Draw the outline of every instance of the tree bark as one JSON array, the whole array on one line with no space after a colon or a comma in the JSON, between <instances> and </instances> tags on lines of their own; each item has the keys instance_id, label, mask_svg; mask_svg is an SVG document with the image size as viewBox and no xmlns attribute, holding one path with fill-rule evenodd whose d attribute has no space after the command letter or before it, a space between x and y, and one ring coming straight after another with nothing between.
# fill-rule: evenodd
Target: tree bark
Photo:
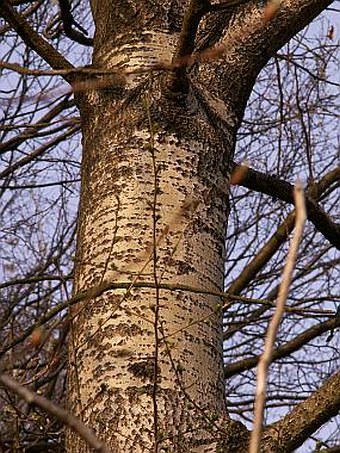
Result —
<instances>
[{"instance_id":1,"label":"tree bark","mask_svg":"<svg viewBox=\"0 0 340 453\"><path fill-rule=\"evenodd\" d=\"M73 311L74 323L70 352L71 367L69 380L70 410L79 416L101 436L115 452L142 452L146 451L191 452L218 451L228 438L223 379L221 301L216 297L146 288L133 288L133 281L169 282L216 290L223 290L223 261L227 206L227 181L225 177L233 156L235 131L223 123L216 127L204 98L204 90L191 83L186 94L171 93L168 89L170 75L146 73L127 77L124 85L94 90L79 101L83 134L82 188L76 263L76 291L82 291L108 281L131 281L131 290L110 291L93 300L87 300ZM125 10L128 16L123 30L119 29L121 18L111 18L113 25L117 19L117 36L108 38L109 30L102 31L103 8L110 8L107 2L99 2L94 8L94 18L98 21L94 55L95 66L125 69L148 68L156 61L170 61L176 42L172 33L158 30L156 12L149 10L150 20L146 20L147 12ZM69 433L68 451L87 451L84 441ZM143 14L143 21L139 29L139 14ZM112 7L111 15L118 9Z\"/></svg>"}]
</instances>

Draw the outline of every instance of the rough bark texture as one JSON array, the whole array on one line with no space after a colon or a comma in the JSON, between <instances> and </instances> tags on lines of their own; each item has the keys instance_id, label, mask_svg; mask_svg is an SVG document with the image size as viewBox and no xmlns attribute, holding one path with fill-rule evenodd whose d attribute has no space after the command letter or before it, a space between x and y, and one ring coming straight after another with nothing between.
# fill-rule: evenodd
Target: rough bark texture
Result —
<instances>
[{"instance_id":1,"label":"rough bark texture","mask_svg":"<svg viewBox=\"0 0 340 453\"><path fill-rule=\"evenodd\" d=\"M223 247L227 210L227 185L226 176L234 145L234 129L223 126L217 128L205 100L203 89L192 84L185 95L168 93L169 75L145 74L127 78L125 86L108 88L95 91L80 103L84 136L83 178L77 263L76 291L99 285L103 280L128 281L138 280L178 283L218 290L223 288ZM141 451L206 452L221 449L227 435L219 426L227 427L223 385L220 299L213 297L204 297L190 293L136 289L113 291L83 304L77 317L73 333L74 349L70 354L75 364L70 374L70 392L75 395L71 409L105 438L112 450L118 452ZM179 13L170 7L161 6L161 11L129 5L123 11L104 2L100 2L94 16L98 17L94 61L98 66L133 68L150 66L156 61L170 61L176 41L171 29L173 25L164 23L165 11L177 20ZM80 451L79 439L69 436L69 451ZM108 27L102 18L109 13ZM81 389L78 402L76 397L78 385Z\"/></svg>"},{"instance_id":2,"label":"rough bark texture","mask_svg":"<svg viewBox=\"0 0 340 453\"><path fill-rule=\"evenodd\" d=\"M153 96L149 109L152 122L160 131L154 134L153 153L148 127L146 106L141 95L117 113L108 93L100 93L87 114L92 128L85 129L84 140L85 152L83 166L85 184L82 196L80 238L77 256L78 265L77 289L82 290L100 284L103 280L126 281L154 279L153 235L154 212L156 210L157 280L221 290L223 285L223 243L227 195L223 188L226 184L223 158L225 149L201 111L194 96L183 106L163 98L156 85L158 81L151 84ZM154 435L154 421L159 423L158 431L172 438L164 443L173 444L173 436L189 437L200 443L200 436L193 427L207 423L204 417L213 417L214 422L224 416L221 339L220 300L185 293L160 291L158 301L154 289L133 289L125 296L126 290L108 293L94 301L85 301L77 320L74 333L80 386L83 390L81 399L85 420L106 436L106 430L113 434L112 446L115 451L143 451L152 446ZM183 439L177 443L184 447L168 451L194 451L192 443ZM154 397L158 408L158 420L154 420ZM158 172L156 180L154 174L154 161ZM183 127L192 134L181 134ZM155 321L157 325L158 341L155 337ZM118 439L115 431L124 434ZM202 412L194 406L197 402Z\"/></svg>"},{"instance_id":3,"label":"rough bark texture","mask_svg":"<svg viewBox=\"0 0 340 453\"><path fill-rule=\"evenodd\" d=\"M297 17L292 15L293 26L264 51L267 34L258 31L259 5L251 1L242 14L237 10L226 22L230 29L212 28L208 17L201 30L210 45L221 34L227 49L223 60L193 67L184 85L173 92L172 76L165 72L142 72L79 96L78 102L82 119L83 141L82 186L76 264L76 291L83 291L107 281L131 282L131 289L110 291L95 299L85 301L72 312L74 319L70 345L69 398L71 411L82 418L116 453L143 452L246 452L247 433L242 425L229 420L225 405L222 354L222 330L219 298L184 292L134 288L133 281L169 282L216 290L223 290L223 265L224 239L228 209L228 186L226 178L233 158L236 131L248 97L257 74L272 52L297 30ZM96 67L136 70L149 68L161 61L170 62L174 54L187 1L138 2L132 1L92 0L92 8L96 29L93 60ZM70 432L68 436L68 450L76 453L89 451L84 442ZM318 13L315 1L308 13L310 18ZM306 0L300 8L306 10ZM247 47L250 35L253 43Z\"/></svg>"}]
</instances>

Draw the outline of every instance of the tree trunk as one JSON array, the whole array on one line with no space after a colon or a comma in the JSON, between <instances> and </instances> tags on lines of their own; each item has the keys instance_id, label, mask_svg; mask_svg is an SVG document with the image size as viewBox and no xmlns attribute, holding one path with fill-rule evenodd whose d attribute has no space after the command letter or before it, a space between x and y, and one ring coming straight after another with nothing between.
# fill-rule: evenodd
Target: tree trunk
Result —
<instances>
[{"instance_id":1,"label":"tree trunk","mask_svg":"<svg viewBox=\"0 0 340 453\"><path fill-rule=\"evenodd\" d=\"M130 76L120 84L94 90L79 101L82 122L83 142L82 184L76 267L75 291L98 287L104 282L131 282L131 287L107 292L75 309L70 354L69 398L71 402L70 410L81 417L117 453L153 451L166 452L216 452L226 440L227 415L225 405L223 377L221 308L223 301L217 297L175 289L180 284L213 291L223 291L223 261L228 195L227 175L233 152L235 131L224 122L218 120L205 97L204 87L189 83L184 93L174 93L169 91L173 75L144 73ZM152 30L141 30L137 41L131 29L113 43L101 42L102 31L99 24L94 56L95 66L128 69L146 68L156 61L168 61L173 53L175 40L171 34ZM80 439L69 433L68 451L88 451ZM137 287L142 281L154 287Z\"/></svg>"}]
</instances>

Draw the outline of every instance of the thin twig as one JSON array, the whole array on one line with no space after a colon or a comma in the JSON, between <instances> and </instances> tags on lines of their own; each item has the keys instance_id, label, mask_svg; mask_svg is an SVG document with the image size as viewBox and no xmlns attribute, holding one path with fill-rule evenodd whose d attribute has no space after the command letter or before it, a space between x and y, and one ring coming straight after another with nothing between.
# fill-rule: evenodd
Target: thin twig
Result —
<instances>
[{"instance_id":1,"label":"thin twig","mask_svg":"<svg viewBox=\"0 0 340 453\"><path fill-rule=\"evenodd\" d=\"M158 268L157 264L158 260L158 254L157 223L159 219L157 210L158 204L158 195L160 191L159 185L160 183L159 178L160 168L156 160L155 152L154 127L151 116L150 109L150 105L147 95L145 98L145 106L147 114L150 138L149 139L149 150L151 154L154 181L152 207L152 230L153 246L152 255L153 278L155 286L155 303L153 308L154 314L154 364L153 387L152 393L153 409L154 446L154 453L158 453L159 449L159 411L157 397L158 399L159 367L159 325L160 303L160 292L158 278Z\"/></svg>"},{"instance_id":2,"label":"thin twig","mask_svg":"<svg viewBox=\"0 0 340 453\"><path fill-rule=\"evenodd\" d=\"M64 409L60 407L43 397L38 395L27 388L21 385L5 374L0 374L0 382L6 387L25 400L28 404L37 406L54 416L76 432L96 451L102 453L110 453L110 451L106 444L97 438L92 429L88 428L83 422Z\"/></svg>"},{"instance_id":3,"label":"thin twig","mask_svg":"<svg viewBox=\"0 0 340 453\"><path fill-rule=\"evenodd\" d=\"M298 248L301 239L306 218L306 212L304 195L302 187L299 182L295 187L294 195L296 208L295 231L289 249L286 264L283 271L282 280L279 290L275 312L269 324L265 342L264 351L259 361L257 376L257 381L254 416L254 425L250 442L249 453L260 453L260 447L263 419L266 396L266 390L268 370L273 357L273 350L279 326L285 310L285 305L288 294L294 268L297 256Z\"/></svg>"}]
</instances>

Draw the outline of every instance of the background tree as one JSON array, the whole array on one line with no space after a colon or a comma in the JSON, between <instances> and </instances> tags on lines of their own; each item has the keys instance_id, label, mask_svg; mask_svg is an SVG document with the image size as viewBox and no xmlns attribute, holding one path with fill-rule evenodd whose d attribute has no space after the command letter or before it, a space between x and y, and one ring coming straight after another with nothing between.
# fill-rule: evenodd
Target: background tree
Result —
<instances>
[{"instance_id":1,"label":"background tree","mask_svg":"<svg viewBox=\"0 0 340 453\"><path fill-rule=\"evenodd\" d=\"M49 2L1 2L3 119L1 145L3 274L1 315L2 369L63 406L65 398L65 338L69 337L69 410L87 423L115 451L247 451L248 433L244 426L230 419L239 419L251 430L256 366L277 293L294 218L291 212L292 184L298 176L308 183L308 224L301 246L286 314L279 333L270 374L263 451L292 451L312 436L324 448L339 443L334 417L339 409L336 333L336 267L338 263L339 227L333 220L338 199L336 99L338 85L334 80L337 46L330 14L298 36L289 40L332 2L303 1L275 2L236 1L217 4L195 1L164 4L92 2L93 25L87 21L88 5L60 1L54 13ZM62 424L48 412L27 405L6 388L1 392L1 443L3 450L51 451L64 450ZM80 159L78 130L83 134L81 207L76 217ZM72 434L68 435L69 451L84 451L86 442ZM95 28L92 66L74 70L92 61L87 50L93 43L83 32ZM247 160L257 171L237 167L233 164L236 133L238 139L235 160ZM229 180L231 184L229 226L225 237ZM67 89L58 74L71 84L74 97ZM78 245L74 261L74 236L78 227ZM257 79L241 128L244 109ZM69 293L75 276L74 298ZM315 434L328 421L327 429ZM230 297L220 295L225 287Z\"/></svg>"}]
</instances>

